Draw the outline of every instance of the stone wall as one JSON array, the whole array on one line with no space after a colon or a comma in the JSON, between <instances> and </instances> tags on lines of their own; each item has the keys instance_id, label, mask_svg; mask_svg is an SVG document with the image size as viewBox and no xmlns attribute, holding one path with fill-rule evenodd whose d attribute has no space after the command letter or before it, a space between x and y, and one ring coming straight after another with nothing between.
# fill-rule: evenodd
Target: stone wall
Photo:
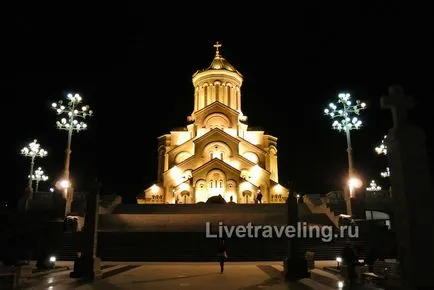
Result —
<instances>
[{"instance_id":1,"label":"stone wall","mask_svg":"<svg viewBox=\"0 0 434 290\"><path fill-rule=\"evenodd\" d=\"M56 192L53 193L49 192L36 192L33 199L25 200L25 197L20 201L22 204L27 203L27 211L34 214L41 213L51 213L51 214L59 217L63 217L65 208L65 200L62 195ZM122 203L122 198L119 196L114 194L112 195L100 195L100 202L99 213L104 214L111 213L116 207ZM71 208L71 215L83 217L86 205L86 198L87 192L74 192L74 197Z\"/></svg>"},{"instance_id":2,"label":"stone wall","mask_svg":"<svg viewBox=\"0 0 434 290\"><path fill-rule=\"evenodd\" d=\"M120 205L115 208L112 214L104 214L100 215L99 223L99 231L134 231L157 232L205 232L206 228L206 224L208 221L214 231L220 221L227 225L246 225L250 222L257 225L282 225L286 224L286 205L282 204L254 205L236 205L238 204L208 205L195 204L189 205L176 205L162 204L160 205Z\"/></svg>"},{"instance_id":3,"label":"stone wall","mask_svg":"<svg viewBox=\"0 0 434 290\"><path fill-rule=\"evenodd\" d=\"M214 214L210 213L204 214L176 214L106 214L100 215L99 224L99 231L117 231L170 232L176 231L181 232L206 232L206 223L209 223L212 230L215 231L220 221L225 225L246 225L250 222L254 225L284 225L286 220L285 213L264 214L264 213L249 214L243 213L221 214Z\"/></svg>"},{"instance_id":4,"label":"stone wall","mask_svg":"<svg viewBox=\"0 0 434 290\"><path fill-rule=\"evenodd\" d=\"M223 214L230 213L264 213L285 212L286 208L286 204L233 204L230 203L226 204L151 204L121 204L115 207L112 212L114 214L145 214L156 213L160 214L177 213L219 213Z\"/></svg>"}]
</instances>

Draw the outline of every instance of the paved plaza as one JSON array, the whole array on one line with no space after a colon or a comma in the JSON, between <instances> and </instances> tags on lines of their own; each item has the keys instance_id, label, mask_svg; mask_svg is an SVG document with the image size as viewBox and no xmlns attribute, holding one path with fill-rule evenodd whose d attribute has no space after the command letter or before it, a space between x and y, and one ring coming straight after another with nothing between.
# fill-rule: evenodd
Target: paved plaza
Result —
<instances>
[{"instance_id":1,"label":"paved plaza","mask_svg":"<svg viewBox=\"0 0 434 290\"><path fill-rule=\"evenodd\" d=\"M106 290L117 289L181 289L202 290L223 289L227 290L234 289L242 289L246 290L253 289L298 289L303 290L312 288L308 286L312 281L299 282L291 285L284 282L281 272L283 268L281 262L251 262L229 263L225 266L225 271L221 275L218 263L116 263L104 262L102 266L103 278L89 283L69 278L70 270L52 273L44 276L31 278L23 289L48 289L52 290L75 289L81 290L94 289L102 289ZM72 267L72 263L61 262L58 264ZM321 289L333 289L325 287Z\"/></svg>"}]
</instances>

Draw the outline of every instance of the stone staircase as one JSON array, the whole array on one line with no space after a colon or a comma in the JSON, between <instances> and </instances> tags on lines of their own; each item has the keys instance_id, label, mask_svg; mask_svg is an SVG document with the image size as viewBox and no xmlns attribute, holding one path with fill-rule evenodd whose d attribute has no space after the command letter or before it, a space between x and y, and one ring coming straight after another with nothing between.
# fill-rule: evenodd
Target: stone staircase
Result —
<instances>
[{"instance_id":1,"label":"stone staircase","mask_svg":"<svg viewBox=\"0 0 434 290\"><path fill-rule=\"evenodd\" d=\"M137 232L99 232L98 237L98 244L97 251L100 258L107 261L201 261L211 261L216 259L217 240L206 238L205 233L190 233L182 232L178 233L156 232L141 233ZM287 239L249 239L227 239L226 241L230 261L283 261L286 256ZM315 260L333 260L338 256L340 256L345 245L345 240L334 240L330 242L323 242L319 239L300 239L300 255L304 255L306 251L315 251ZM52 252L61 260L73 260L78 248L77 234L65 233L57 247ZM354 240L353 244L362 248L366 248L366 242Z\"/></svg>"},{"instance_id":2,"label":"stone staircase","mask_svg":"<svg viewBox=\"0 0 434 290\"><path fill-rule=\"evenodd\" d=\"M131 205L122 205L114 209L114 213L100 215L100 230L98 236L98 254L103 260L124 261L211 261L216 259L217 240L205 236L205 221L213 220L215 225L218 220L224 220L225 224L242 225L251 220L255 224L263 224L276 225L285 224L286 214L286 205L248 205L240 207L229 206L222 209L217 205L202 208L194 206L176 207L164 205L160 207L142 207ZM284 238L231 238L226 241L231 261L283 261L286 256L288 240ZM316 260L333 260L340 255L345 245L345 240L334 239L330 242L325 242L318 238L301 238L300 243L300 255L304 255L306 251L314 251ZM73 260L78 252L79 238L80 233L63 233L63 223L58 222L57 230L55 246L51 247L51 251L60 260ZM299 211L300 221L312 225L320 225L335 226L326 213L315 213L311 211L308 204L299 203ZM353 241L362 248L366 248L366 242L362 239Z\"/></svg>"},{"instance_id":3,"label":"stone staircase","mask_svg":"<svg viewBox=\"0 0 434 290\"><path fill-rule=\"evenodd\" d=\"M306 278L301 280L300 279L299 284L300 284L306 287L307 288L302 288L305 289L324 290L332 290L339 289L336 287L332 287L325 285L310 278Z\"/></svg>"},{"instance_id":4,"label":"stone staircase","mask_svg":"<svg viewBox=\"0 0 434 290\"><path fill-rule=\"evenodd\" d=\"M303 198L303 202L308 208L312 214L318 214L327 216L328 218L336 228L339 227L339 214L334 212L331 208L326 205L319 197L315 199L315 196L304 195Z\"/></svg>"}]
</instances>

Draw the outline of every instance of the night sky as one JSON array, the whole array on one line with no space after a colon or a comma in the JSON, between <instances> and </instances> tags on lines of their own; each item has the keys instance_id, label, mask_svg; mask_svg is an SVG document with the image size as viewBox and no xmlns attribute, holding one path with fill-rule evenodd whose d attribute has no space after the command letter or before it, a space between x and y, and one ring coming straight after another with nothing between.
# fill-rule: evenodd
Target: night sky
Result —
<instances>
[{"instance_id":1,"label":"night sky","mask_svg":"<svg viewBox=\"0 0 434 290\"><path fill-rule=\"evenodd\" d=\"M76 182L76 191L88 190L96 177L101 180L103 194L120 194L126 202L134 202L137 194L155 181L157 166L157 137L174 128L186 125L186 117L193 111L193 91L191 76L196 70L206 68L214 56L214 41L222 42L222 55L243 74L242 107L250 126L259 127L278 138L279 177L282 184L292 182L298 191L309 194L324 193L342 187L347 166L346 143L344 135L331 129L331 122L323 113L323 108L343 90L368 103L369 108L362 113L365 126L352 134L356 169L367 183L373 178L386 188L387 183L379 174L387 166L386 156L377 156L373 149L391 127L391 113L380 108L380 97L385 94L390 85L399 84L416 99L417 104L410 114L412 123L425 129L428 136L428 146L433 147L431 127L434 118L429 105L433 97L433 18L431 1L421 1L421 5L391 6L376 0L372 6L339 6L279 7L251 6L239 9L221 4L201 10L177 7L167 3L167 7L118 6L110 4L103 6L77 5L74 1L62 6L45 6L40 3L18 7L5 42L11 72L5 80L6 88L2 103L9 108L3 115L3 142L7 141L11 177L3 181L2 200L14 201L23 194L30 160L19 155L19 149L36 138L49 153L48 157L38 161L53 181L63 168L66 133L55 128L56 114L50 108L51 103L65 97L67 92L79 92L96 114L88 122L90 130L73 135L71 173ZM49 183L39 186L48 189ZM434 162L430 150L430 164Z\"/></svg>"}]
</instances>

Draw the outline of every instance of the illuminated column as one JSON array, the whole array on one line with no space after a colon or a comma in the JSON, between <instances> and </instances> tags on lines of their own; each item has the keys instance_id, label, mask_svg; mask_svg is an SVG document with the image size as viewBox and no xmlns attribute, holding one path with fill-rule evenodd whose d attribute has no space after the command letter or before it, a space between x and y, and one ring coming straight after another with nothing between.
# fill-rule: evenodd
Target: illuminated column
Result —
<instances>
[{"instance_id":1,"label":"illuminated column","mask_svg":"<svg viewBox=\"0 0 434 290\"><path fill-rule=\"evenodd\" d=\"M215 81L214 84L214 92L215 98L214 96L214 101L220 101L221 94L220 93L220 83L219 81Z\"/></svg>"},{"instance_id":2,"label":"illuminated column","mask_svg":"<svg viewBox=\"0 0 434 290\"><path fill-rule=\"evenodd\" d=\"M64 105L62 100L52 104L52 108L56 111L57 115L65 115L65 117L56 122L58 129L67 131L68 135L65 153L65 160L63 174L61 183L61 187L65 192L66 205L65 206L65 216L70 213L71 206L73 198L73 191L71 187L70 174L70 161L72 137L74 131L79 132L87 129L87 124L79 120L93 115L92 109L91 111L88 105L82 105L82 97L78 94L67 94L67 100Z\"/></svg>"},{"instance_id":3,"label":"illuminated column","mask_svg":"<svg viewBox=\"0 0 434 290\"><path fill-rule=\"evenodd\" d=\"M38 192L39 186L39 182L43 181L47 181L48 180L48 176L44 175L44 172L41 167L38 167L37 171L36 169L33 175L31 175L31 179L34 180L35 180L36 184L35 188L35 192Z\"/></svg>"},{"instance_id":4,"label":"illuminated column","mask_svg":"<svg viewBox=\"0 0 434 290\"><path fill-rule=\"evenodd\" d=\"M204 88L203 86L199 86L198 104L198 106L197 110L201 110L199 109L203 108L204 100Z\"/></svg>"},{"instance_id":5,"label":"illuminated column","mask_svg":"<svg viewBox=\"0 0 434 290\"><path fill-rule=\"evenodd\" d=\"M235 86L233 87L231 87L230 92L230 104L232 109L236 110L236 90Z\"/></svg>"},{"instance_id":6,"label":"illuminated column","mask_svg":"<svg viewBox=\"0 0 434 290\"><path fill-rule=\"evenodd\" d=\"M211 99L210 94L211 96L211 86L209 85L205 87L205 100L204 107L205 107L210 104Z\"/></svg>"},{"instance_id":7,"label":"illuminated column","mask_svg":"<svg viewBox=\"0 0 434 290\"><path fill-rule=\"evenodd\" d=\"M227 106L228 104L228 86L226 84L222 84L222 95L223 97L221 102Z\"/></svg>"},{"instance_id":8,"label":"illuminated column","mask_svg":"<svg viewBox=\"0 0 434 290\"><path fill-rule=\"evenodd\" d=\"M228 107L231 107L231 93L232 85L228 85L227 88L227 103L226 103Z\"/></svg>"},{"instance_id":9,"label":"illuminated column","mask_svg":"<svg viewBox=\"0 0 434 290\"><path fill-rule=\"evenodd\" d=\"M277 149L273 146L271 146L269 150L270 170L271 174L270 175L270 179L271 179L277 183L278 183L278 175L277 156Z\"/></svg>"},{"instance_id":10,"label":"illuminated column","mask_svg":"<svg viewBox=\"0 0 434 290\"><path fill-rule=\"evenodd\" d=\"M240 89L237 85L236 90L236 109L237 111L241 111L241 98Z\"/></svg>"},{"instance_id":11,"label":"illuminated column","mask_svg":"<svg viewBox=\"0 0 434 290\"><path fill-rule=\"evenodd\" d=\"M225 102L225 91L226 91L224 86L219 81L218 90L218 101L224 104Z\"/></svg>"},{"instance_id":12,"label":"illuminated column","mask_svg":"<svg viewBox=\"0 0 434 290\"><path fill-rule=\"evenodd\" d=\"M30 166L30 171L28 177L28 183L29 199L33 199L32 177L34 174L34 168L35 158L39 157L40 158L47 156L47 151L40 147L40 144L38 144L36 138L35 140L28 145L28 146L21 149L21 155L28 157L31 159Z\"/></svg>"},{"instance_id":13,"label":"illuminated column","mask_svg":"<svg viewBox=\"0 0 434 290\"><path fill-rule=\"evenodd\" d=\"M199 106L198 102L199 96L199 88L197 87L195 87L195 93L194 106L194 110L197 111Z\"/></svg>"},{"instance_id":14,"label":"illuminated column","mask_svg":"<svg viewBox=\"0 0 434 290\"><path fill-rule=\"evenodd\" d=\"M352 215L351 202L351 198L353 198L355 186L356 182L355 182L353 158L352 147L350 135L349 131L359 129L363 122L356 117L360 114L360 110L366 109L366 104L357 100L354 104L351 100L349 93L340 93L338 96L338 107L333 103L329 103L329 108L324 109L324 113L334 119L336 119L332 125L334 129L345 133L347 141L348 167L348 191L346 187L345 197L347 205L347 211L348 215Z\"/></svg>"},{"instance_id":15,"label":"illuminated column","mask_svg":"<svg viewBox=\"0 0 434 290\"><path fill-rule=\"evenodd\" d=\"M210 87L210 92L211 90L210 94L209 101L208 105L216 101L216 87L213 83Z\"/></svg>"}]
</instances>

